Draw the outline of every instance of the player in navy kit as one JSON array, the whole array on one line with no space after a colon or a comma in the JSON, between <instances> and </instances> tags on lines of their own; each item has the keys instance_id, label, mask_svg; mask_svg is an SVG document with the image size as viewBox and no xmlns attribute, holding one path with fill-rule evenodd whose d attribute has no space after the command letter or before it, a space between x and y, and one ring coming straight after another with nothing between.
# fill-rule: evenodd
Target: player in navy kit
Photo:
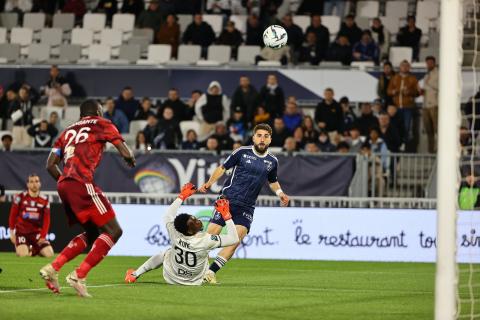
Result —
<instances>
[{"instance_id":1,"label":"player in navy kit","mask_svg":"<svg viewBox=\"0 0 480 320\"><path fill-rule=\"evenodd\" d=\"M282 191L277 177L278 159L267 151L271 142L272 128L266 124L258 124L253 131L253 146L240 147L233 152L225 161L222 165L216 168L209 180L198 190L204 192L224 174L226 170L232 169L231 176L227 179L221 192L221 195L229 200L230 204L230 211L240 239L240 242L248 234L253 218L254 211L257 198L266 181L268 181L271 190L277 194L280 198L282 206L287 206L289 202L289 197ZM216 284L216 272L225 265L228 260L232 257L239 243L221 250L205 275L204 282ZM209 224L207 232L211 234L220 234L221 230L225 224L219 212L215 212Z\"/></svg>"}]
</instances>

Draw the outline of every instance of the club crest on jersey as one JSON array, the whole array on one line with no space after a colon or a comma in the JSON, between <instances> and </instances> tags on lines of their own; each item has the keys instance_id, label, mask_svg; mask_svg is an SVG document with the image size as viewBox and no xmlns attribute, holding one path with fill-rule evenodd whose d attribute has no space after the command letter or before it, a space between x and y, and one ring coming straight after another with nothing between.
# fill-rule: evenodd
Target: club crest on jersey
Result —
<instances>
[{"instance_id":1,"label":"club crest on jersey","mask_svg":"<svg viewBox=\"0 0 480 320\"><path fill-rule=\"evenodd\" d=\"M272 168L273 164L271 161L265 160L264 159L264 163L267 165L267 169L269 172Z\"/></svg>"}]
</instances>

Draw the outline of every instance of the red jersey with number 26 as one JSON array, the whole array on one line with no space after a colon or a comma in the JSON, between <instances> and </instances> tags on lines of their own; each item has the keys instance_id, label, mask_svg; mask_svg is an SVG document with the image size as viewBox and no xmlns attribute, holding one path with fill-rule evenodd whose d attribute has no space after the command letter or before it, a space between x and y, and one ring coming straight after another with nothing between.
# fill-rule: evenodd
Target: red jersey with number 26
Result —
<instances>
[{"instance_id":1,"label":"red jersey with number 26","mask_svg":"<svg viewBox=\"0 0 480 320\"><path fill-rule=\"evenodd\" d=\"M79 121L78 121L65 129L55 143L52 152L62 159L64 163L63 173L58 182L68 179L74 179L81 182L92 183L95 170L101 161L102 155L106 142L109 142L115 145L125 141L115 126L111 121L101 117L95 116L82 117Z\"/></svg>"}]
</instances>

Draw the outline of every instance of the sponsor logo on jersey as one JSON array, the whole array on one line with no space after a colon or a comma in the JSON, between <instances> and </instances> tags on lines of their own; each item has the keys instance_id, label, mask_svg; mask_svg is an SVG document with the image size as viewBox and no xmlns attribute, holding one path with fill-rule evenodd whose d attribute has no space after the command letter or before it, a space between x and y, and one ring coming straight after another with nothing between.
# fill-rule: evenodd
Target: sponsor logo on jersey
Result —
<instances>
[{"instance_id":1,"label":"sponsor logo on jersey","mask_svg":"<svg viewBox=\"0 0 480 320\"><path fill-rule=\"evenodd\" d=\"M211 240L219 242L220 241L218 236L216 235L211 235Z\"/></svg>"},{"instance_id":2,"label":"sponsor logo on jersey","mask_svg":"<svg viewBox=\"0 0 480 320\"><path fill-rule=\"evenodd\" d=\"M247 159L256 160L258 159L254 156L249 155L245 154L243 154L243 157Z\"/></svg>"},{"instance_id":3,"label":"sponsor logo on jersey","mask_svg":"<svg viewBox=\"0 0 480 320\"><path fill-rule=\"evenodd\" d=\"M251 160L248 160L245 162L251 164Z\"/></svg>"},{"instance_id":4,"label":"sponsor logo on jersey","mask_svg":"<svg viewBox=\"0 0 480 320\"><path fill-rule=\"evenodd\" d=\"M177 273L179 276L186 277L190 278L193 277L193 273L187 270L180 268L178 268Z\"/></svg>"},{"instance_id":5,"label":"sponsor logo on jersey","mask_svg":"<svg viewBox=\"0 0 480 320\"><path fill-rule=\"evenodd\" d=\"M253 215L246 212L243 212L242 215L251 222L253 221Z\"/></svg>"}]
</instances>

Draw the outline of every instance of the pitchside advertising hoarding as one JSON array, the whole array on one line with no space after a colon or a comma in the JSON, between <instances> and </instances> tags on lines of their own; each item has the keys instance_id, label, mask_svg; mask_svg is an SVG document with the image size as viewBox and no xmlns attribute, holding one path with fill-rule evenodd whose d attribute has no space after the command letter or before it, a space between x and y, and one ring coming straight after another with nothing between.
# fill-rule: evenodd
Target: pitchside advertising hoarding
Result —
<instances>
[{"instance_id":1,"label":"pitchside advertising hoarding","mask_svg":"<svg viewBox=\"0 0 480 320\"><path fill-rule=\"evenodd\" d=\"M436 212L432 210L374 209L282 208L260 207L255 210L254 221L250 232L236 252L236 258L285 259L366 261L394 261L435 262L436 252ZM163 221L163 216L168 206L142 205L114 205L118 219L124 231L121 239L111 251L111 255L149 256L170 248L169 237ZM460 212L458 216L458 262L480 262L480 212ZM56 250L60 250L79 229L68 229L60 206L54 205L52 209L52 226L49 235ZM212 207L184 206L179 211L196 215L207 226L212 213ZM13 250L8 237L8 218L2 213L0 227L0 251ZM55 216L61 217L62 223L55 223Z\"/></svg>"}]
</instances>

